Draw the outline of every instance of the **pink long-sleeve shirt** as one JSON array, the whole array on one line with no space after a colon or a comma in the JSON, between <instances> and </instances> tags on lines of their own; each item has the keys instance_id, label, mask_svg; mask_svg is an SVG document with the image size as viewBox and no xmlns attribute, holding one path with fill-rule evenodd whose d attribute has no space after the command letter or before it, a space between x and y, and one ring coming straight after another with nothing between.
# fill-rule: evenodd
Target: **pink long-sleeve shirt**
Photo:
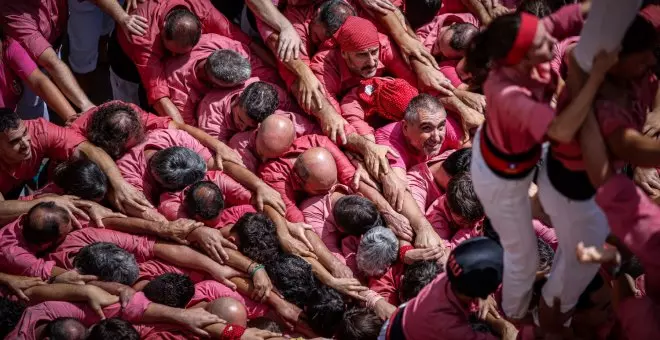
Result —
<instances>
[{"instance_id":1,"label":"pink long-sleeve shirt","mask_svg":"<svg viewBox=\"0 0 660 340\"><path fill-rule=\"evenodd\" d=\"M491 70L483 86L488 108L488 122L486 130L491 141L502 152L509 154L517 154L526 152L545 140L548 128L555 116L555 111L550 104L556 85L556 80L553 76L549 62L536 66L537 76L529 74L522 74L513 67L497 66ZM577 4L564 7L542 20L547 31L556 38L561 39L578 34L584 22L580 6Z\"/></svg>"},{"instance_id":2,"label":"pink long-sleeve shirt","mask_svg":"<svg viewBox=\"0 0 660 340\"><path fill-rule=\"evenodd\" d=\"M24 181L32 179L38 172L42 164L43 159L47 158L58 161L63 161L69 159L75 151L77 146L86 140L69 129L67 129L56 125L41 118L30 120L24 120L23 122L31 139L30 144L31 157L17 164L6 164L1 156L0 159L0 193L6 195Z\"/></svg>"},{"instance_id":3,"label":"pink long-sleeve shirt","mask_svg":"<svg viewBox=\"0 0 660 340\"><path fill-rule=\"evenodd\" d=\"M137 7L130 14L142 16L148 20L147 32L142 36L135 35L117 34L118 41L123 50L135 64L146 89L149 103L153 104L160 99L170 95L166 79L167 75L164 64L169 53L164 46L162 36L165 20L169 12L176 7L181 6L190 10L200 19L203 33L211 33L230 38L246 44L250 44L251 39L216 9L209 0L148 0L137 3Z\"/></svg>"},{"instance_id":4,"label":"pink long-sleeve shirt","mask_svg":"<svg viewBox=\"0 0 660 340\"><path fill-rule=\"evenodd\" d=\"M219 187L224 199L225 207L230 207L238 205L250 204L252 193L225 173L221 171L208 171L203 181L209 181L214 183ZM160 197L159 212L169 220L174 220L180 218L190 218L185 211L184 202L186 190L178 192L164 192Z\"/></svg>"},{"instance_id":5,"label":"pink long-sleeve shirt","mask_svg":"<svg viewBox=\"0 0 660 340\"><path fill-rule=\"evenodd\" d=\"M420 208L421 211L426 211L431 204L443 194L443 190L439 187L434 178L434 176L428 165L437 162L443 162L456 150L449 150L425 162L423 162L413 166L409 169L406 175L409 191Z\"/></svg>"},{"instance_id":6,"label":"pink long-sleeve shirt","mask_svg":"<svg viewBox=\"0 0 660 340\"><path fill-rule=\"evenodd\" d=\"M13 222L7 225L0 230L0 267L4 273L24 276L39 277L43 280L49 280L53 267L55 267L55 262L36 255L36 250L27 243L22 235L22 216Z\"/></svg>"},{"instance_id":7,"label":"pink long-sleeve shirt","mask_svg":"<svg viewBox=\"0 0 660 340\"><path fill-rule=\"evenodd\" d=\"M202 99L197 108L197 117L198 127L219 140L223 142L227 143L231 137L237 133L245 130L240 130L235 121L235 117L232 111L232 105L236 103L247 86L260 80L253 76L242 85L236 88L226 89L216 89L210 92ZM283 110L288 110L293 108L293 104L287 92L276 84L271 84L277 92L279 99L278 109Z\"/></svg>"},{"instance_id":8,"label":"pink long-sleeve shirt","mask_svg":"<svg viewBox=\"0 0 660 340\"><path fill-rule=\"evenodd\" d=\"M144 151L153 150L161 150L175 146L179 146L188 148L196 152L207 162L212 156L211 152L198 141L187 133L180 130L168 130L156 130L148 134L144 142L134 147L125 154L116 162L117 166L125 180L130 184L143 191L145 197L151 201L159 196L158 185L148 169L148 161Z\"/></svg>"},{"instance_id":9,"label":"pink long-sleeve shirt","mask_svg":"<svg viewBox=\"0 0 660 340\"><path fill-rule=\"evenodd\" d=\"M138 263L146 261L154 257L154 247L156 242L153 238L125 233L108 229L94 228L84 228L72 232L67 235L65 239L56 249L46 256L46 259L53 261L60 267L69 270L75 269L73 264L76 254L85 246L98 242L107 242L115 244L119 247L134 255Z\"/></svg>"},{"instance_id":10,"label":"pink long-sleeve shirt","mask_svg":"<svg viewBox=\"0 0 660 340\"><path fill-rule=\"evenodd\" d=\"M12 38L6 38L2 43L2 49L0 57L0 107L3 107L15 110L23 92L23 82L37 69L37 65L22 46Z\"/></svg>"},{"instance_id":11,"label":"pink long-sleeve shirt","mask_svg":"<svg viewBox=\"0 0 660 340\"><path fill-rule=\"evenodd\" d=\"M7 337L7 339L37 340L35 331L37 327L59 318L67 317L77 319L88 328L101 320L99 316L88 304L82 303L73 303L61 301L47 301L30 307L25 310L17 326ZM132 323L136 323L140 321L151 302L145 297L143 293L139 292L134 295L126 306L122 308L119 302L103 308L103 312L106 318L110 318L117 317Z\"/></svg>"},{"instance_id":12,"label":"pink long-sleeve shirt","mask_svg":"<svg viewBox=\"0 0 660 340\"><path fill-rule=\"evenodd\" d=\"M290 149L279 158L268 161L261 166L260 175L264 182L280 193L287 209L286 214L287 221L296 222L303 222L304 218L303 214L297 206L297 202L304 198L303 184L300 178L296 175L293 168L296 158L306 150L316 147L320 147L324 148L331 153L336 163L337 171L337 178L340 184L350 185L355 174L355 169L351 162L344 154L329 138L319 135L308 135L296 139Z\"/></svg>"},{"instance_id":13,"label":"pink long-sleeve shirt","mask_svg":"<svg viewBox=\"0 0 660 340\"><path fill-rule=\"evenodd\" d=\"M201 81L196 72L197 65L215 51L219 49L229 49L235 51L247 59L250 63L252 71L252 76L273 83L278 83L279 77L276 70L266 64L258 57L251 53L247 45L243 43L220 35L210 33L203 34L198 43L188 54L170 58L166 62L164 67L169 97L180 113L185 123L190 125L197 126L196 114L198 105L204 96L213 89L211 85Z\"/></svg>"}]
</instances>

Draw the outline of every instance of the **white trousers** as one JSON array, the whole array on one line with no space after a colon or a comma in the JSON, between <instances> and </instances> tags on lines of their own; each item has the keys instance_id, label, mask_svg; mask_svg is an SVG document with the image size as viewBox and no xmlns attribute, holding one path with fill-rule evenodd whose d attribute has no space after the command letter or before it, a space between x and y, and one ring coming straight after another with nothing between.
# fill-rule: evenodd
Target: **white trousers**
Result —
<instances>
[{"instance_id":1,"label":"white trousers","mask_svg":"<svg viewBox=\"0 0 660 340\"><path fill-rule=\"evenodd\" d=\"M539 171L538 182L540 201L551 220L558 239L558 246L549 278L543 289L543 297L548 305L552 305L555 297L561 298L561 310L564 314L575 306L581 294L596 274L600 266L596 264L582 264L578 262L576 255L576 247L579 242L584 242L585 246L602 246L609 232L608 222L605 215L593 198L586 200L578 201L567 198L555 189L549 179L545 164Z\"/></svg>"},{"instance_id":2,"label":"white trousers","mask_svg":"<svg viewBox=\"0 0 660 340\"><path fill-rule=\"evenodd\" d=\"M538 264L538 254L536 236L532 225L531 204L528 193L531 184L533 180L534 172L521 179L504 179L492 172L483 159L480 148L481 127L474 137L472 152L471 175L475 191L486 213L499 237L504 250L504 264L502 309L508 317L521 318L526 315L532 295L532 289Z\"/></svg>"},{"instance_id":3,"label":"white trousers","mask_svg":"<svg viewBox=\"0 0 660 340\"><path fill-rule=\"evenodd\" d=\"M593 58L599 51L603 49L611 51L619 45L627 29L634 19L643 0L599 0L593 2L591 9L580 36L580 40L574 50L574 54L579 66L586 72L591 70Z\"/></svg>"}]
</instances>

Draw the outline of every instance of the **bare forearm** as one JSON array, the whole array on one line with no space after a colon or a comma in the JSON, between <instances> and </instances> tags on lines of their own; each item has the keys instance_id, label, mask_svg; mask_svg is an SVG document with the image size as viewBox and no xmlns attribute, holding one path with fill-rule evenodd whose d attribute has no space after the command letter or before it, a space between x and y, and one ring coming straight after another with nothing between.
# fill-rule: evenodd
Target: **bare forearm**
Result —
<instances>
[{"instance_id":1,"label":"bare forearm","mask_svg":"<svg viewBox=\"0 0 660 340\"><path fill-rule=\"evenodd\" d=\"M224 248L229 258L226 260L226 264L240 271L247 273L250 266L255 261L253 261L238 251L234 250L230 248Z\"/></svg>"},{"instance_id":2,"label":"bare forearm","mask_svg":"<svg viewBox=\"0 0 660 340\"><path fill-rule=\"evenodd\" d=\"M103 219L103 221L105 228L133 234L140 234L151 235L161 237L165 237L164 229L165 225L164 223L157 222L140 218L128 217L124 218L112 217Z\"/></svg>"},{"instance_id":3,"label":"bare forearm","mask_svg":"<svg viewBox=\"0 0 660 340\"><path fill-rule=\"evenodd\" d=\"M330 286L334 277L320 262L315 259L307 257L303 257L312 267L312 271L319 281L326 285Z\"/></svg>"},{"instance_id":4,"label":"bare forearm","mask_svg":"<svg viewBox=\"0 0 660 340\"><path fill-rule=\"evenodd\" d=\"M39 65L45 68L55 83L68 99L72 101L74 105L84 111L92 107L93 105L79 85L67 65L59 59L52 48L48 48L39 58L38 61Z\"/></svg>"},{"instance_id":5,"label":"bare forearm","mask_svg":"<svg viewBox=\"0 0 660 340\"><path fill-rule=\"evenodd\" d=\"M581 149L585 151L583 154L586 170L592 185L596 188L600 187L611 176L612 172L605 142L600 132L599 125L591 109L579 134L579 140Z\"/></svg>"},{"instance_id":6,"label":"bare forearm","mask_svg":"<svg viewBox=\"0 0 660 340\"><path fill-rule=\"evenodd\" d=\"M266 184L253 173L244 167L234 163L225 161L223 163L224 172L226 173L240 184L249 190L254 192L261 186Z\"/></svg>"},{"instance_id":7,"label":"bare forearm","mask_svg":"<svg viewBox=\"0 0 660 340\"><path fill-rule=\"evenodd\" d=\"M489 24L492 19L490 12L491 8L486 7L481 0L462 0L463 4L467 7L469 11L476 16L483 25Z\"/></svg>"},{"instance_id":8,"label":"bare forearm","mask_svg":"<svg viewBox=\"0 0 660 340\"><path fill-rule=\"evenodd\" d=\"M173 324L181 324L180 320L176 316L183 310L155 303L150 303L144 313L142 317L141 322L147 324L151 323L156 324L156 323Z\"/></svg>"},{"instance_id":9,"label":"bare forearm","mask_svg":"<svg viewBox=\"0 0 660 340\"><path fill-rule=\"evenodd\" d=\"M41 302L53 300L56 301L78 302L87 300L87 292L84 288L84 286L68 284L51 284L47 285L36 286L25 290L24 292L29 299L31 304L37 304Z\"/></svg>"},{"instance_id":10,"label":"bare forearm","mask_svg":"<svg viewBox=\"0 0 660 340\"><path fill-rule=\"evenodd\" d=\"M31 87L38 96L44 99L47 105L56 111L59 116L65 121L76 115L76 112L57 86L44 74L40 70L36 69L28 78L28 81Z\"/></svg>"},{"instance_id":11,"label":"bare forearm","mask_svg":"<svg viewBox=\"0 0 660 340\"><path fill-rule=\"evenodd\" d=\"M89 0L97 6L104 12L114 19L116 22L120 22L128 15L121 6L118 1L114 0Z\"/></svg>"},{"instance_id":12,"label":"bare forearm","mask_svg":"<svg viewBox=\"0 0 660 340\"><path fill-rule=\"evenodd\" d=\"M207 256L187 246L174 244L157 242L154 248L154 253L157 258L164 260L177 266L204 272L212 275L218 272L218 268L219 264Z\"/></svg>"},{"instance_id":13,"label":"bare forearm","mask_svg":"<svg viewBox=\"0 0 660 340\"><path fill-rule=\"evenodd\" d=\"M171 118L175 121L179 123L184 123L183 119L177 107L172 102L169 97L164 97L155 102L153 106L156 112L161 116L167 116Z\"/></svg>"},{"instance_id":14,"label":"bare forearm","mask_svg":"<svg viewBox=\"0 0 660 340\"><path fill-rule=\"evenodd\" d=\"M34 206L42 202L48 200L44 198L41 198L28 201L12 200L8 200L0 201L0 226L10 222L14 220L21 215L26 213Z\"/></svg>"},{"instance_id":15,"label":"bare forearm","mask_svg":"<svg viewBox=\"0 0 660 340\"><path fill-rule=\"evenodd\" d=\"M251 9L253 14L263 21L264 23L272 28L279 33L288 25L291 26L290 22L286 19L270 0L246 0L246 5Z\"/></svg>"},{"instance_id":16,"label":"bare forearm","mask_svg":"<svg viewBox=\"0 0 660 340\"><path fill-rule=\"evenodd\" d=\"M88 142L83 142L78 146L78 150L83 153L105 173L109 181L114 188L116 188L121 184L123 184L124 180L120 172L112 158L104 151Z\"/></svg>"},{"instance_id":17,"label":"bare forearm","mask_svg":"<svg viewBox=\"0 0 660 340\"><path fill-rule=\"evenodd\" d=\"M609 149L617 157L635 166L648 167L656 167L660 166L660 143L656 139L647 137L634 130L622 128L609 135L606 139Z\"/></svg>"},{"instance_id":18,"label":"bare forearm","mask_svg":"<svg viewBox=\"0 0 660 340\"><path fill-rule=\"evenodd\" d=\"M170 127L184 131L189 134L197 140L203 145L211 150L216 150L218 143L222 143L219 140L209 135L209 134L198 128L187 124L174 121L170 122Z\"/></svg>"},{"instance_id":19,"label":"bare forearm","mask_svg":"<svg viewBox=\"0 0 660 340\"><path fill-rule=\"evenodd\" d=\"M313 251L316 255L318 257L318 261L328 270L332 270L333 266L337 263L338 259L334 256L323 242L319 236L313 231L307 230L305 234L313 247Z\"/></svg>"},{"instance_id":20,"label":"bare forearm","mask_svg":"<svg viewBox=\"0 0 660 340\"><path fill-rule=\"evenodd\" d=\"M414 200L410 192L406 191L405 194L403 208L401 214L409 220L411 226L415 232L419 231L426 228L432 228L431 225L417 204Z\"/></svg>"}]
</instances>

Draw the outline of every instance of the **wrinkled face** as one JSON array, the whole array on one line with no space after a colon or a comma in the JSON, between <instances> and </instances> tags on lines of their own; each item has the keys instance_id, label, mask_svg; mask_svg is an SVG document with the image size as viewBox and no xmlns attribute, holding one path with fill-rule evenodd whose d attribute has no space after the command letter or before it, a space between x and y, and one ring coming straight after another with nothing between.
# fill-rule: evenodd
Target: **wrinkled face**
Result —
<instances>
[{"instance_id":1,"label":"wrinkled face","mask_svg":"<svg viewBox=\"0 0 660 340\"><path fill-rule=\"evenodd\" d=\"M7 163L11 164L21 162L29 159L32 157L31 148L31 138L24 123L21 121L17 129L10 130L0 133L0 151L2 154L2 159Z\"/></svg>"},{"instance_id":2,"label":"wrinkled face","mask_svg":"<svg viewBox=\"0 0 660 340\"><path fill-rule=\"evenodd\" d=\"M633 80L644 76L654 68L658 62L656 57L652 50L648 50L621 56L617 64L614 65L610 71L610 73L620 78Z\"/></svg>"},{"instance_id":3,"label":"wrinkled face","mask_svg":"<svg viewBox=\"0 0 660 340\"><path fill-rule=\"evenodd\" d=\"M446 133L446 112L441 108L436 111L432 112L423 109L418 112L418 120L414 122L403 121L404 133L410 144L416 149L428 156L433 156L439 152Z\"/></svg>"},{"instance_id":4,"label":"wrinkled face","mask_svg":"<svg viewBox=\"0 0 660 340\"><path fill-rule=\"evenodd\" d=\"M527 59L529 59L533 65L541 64L542 63L551 61L554 57L555 52L554 48L557 43L557 40L547 32L543 23L539 20L537 31L531 46L527 54Z\"/></svg>"},{"instance_id":5,"label":"wrinkled face","mask_svg":"<svg viewBox=\"0 0 660 340\"><path fill-rule=\"evenodd\" d=\"M194 46L185 46L178 43L174 40L168 40L164 38L163 39L163 44L166 49L171 53L176 56L177 55L183 55L187 54L192 50Z\"/></svg>"},{"instance_id":6,"label":"wrinkled face","mask_svg":"<svg viewBox=\"0 0 660 340\"><path fill-rule=\"evenodd\" d=\"M363 78L370 78L376 75L379 58L379 47L374 47L366 50L355 52L346 52L342 51L342 55L352 73L356 74Z\"/></svg>"},{"instance_id":7,"label":"wrinkled face","mask_svg":"<svg viewBox=\"0 0 660 340\"><path fill-rule=\"evenodd\" d=\"M234 123L239 131L244 131L258 127L258 123L249 117L244 107L243 107L237 103L232 103L232 115Z\"/></svg>"}]
</instances>

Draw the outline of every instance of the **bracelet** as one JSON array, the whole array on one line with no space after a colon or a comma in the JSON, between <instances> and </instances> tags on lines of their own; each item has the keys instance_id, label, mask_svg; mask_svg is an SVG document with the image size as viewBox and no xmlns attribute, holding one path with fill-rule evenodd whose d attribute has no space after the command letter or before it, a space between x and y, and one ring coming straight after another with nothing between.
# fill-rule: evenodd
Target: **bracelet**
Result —
<instances>
[{"instance_id":1,"label":"bracelet","mask_svg":"<svg viewBox=\"0 0 660 340\"><path fill-rule=\"evenodd\" d=\"M255 266L256 262L252 261L249 265L247 269L248 274L250 271L251 273L251 269L250 269L254 264Z\"/></svg>"},{"instance_id":2,"label":"bracelet","mask_svg":"<svg viewBox=\"0 0 660 340\"><path fill-rule=\"evenodd\" d=\"M233 324L227 324L224 329L220 337L220 339L225 340L239 340L244 333L246 329L246 328L239 325Z\"/></svg>"},{"instance_id":3,"label":"bracelet","mask_svg":"<svg viewBox=\"0 0 660 340\"><path fill-rule=\"evenodd\" d=\"M404 260L405 254L409 251L415 249L412 245L403 245L399 250L399 259L402 263Z\"/></svg>"},{"instance_id":4,"label":"bracelet","mask_svg":"<svg viewBox=\"0 0 660 340\"><path fill-rule=\"evenodd\" d=\"M258 264L260 265L255 266L253 270L249 273L250 278L254 278L253 277L259 269L263 269L266 267L262 264Z\"/></svg>"}]
</instances>

